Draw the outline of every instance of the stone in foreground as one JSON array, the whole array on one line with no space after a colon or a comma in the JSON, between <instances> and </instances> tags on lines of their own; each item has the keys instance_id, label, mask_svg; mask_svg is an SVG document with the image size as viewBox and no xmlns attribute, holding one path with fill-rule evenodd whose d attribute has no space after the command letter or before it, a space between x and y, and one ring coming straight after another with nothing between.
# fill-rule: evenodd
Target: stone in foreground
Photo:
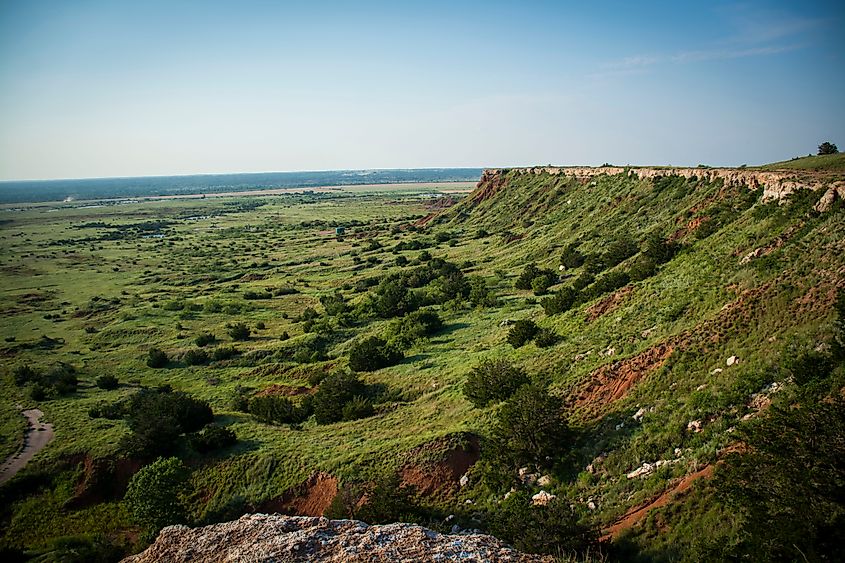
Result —
<instances>
[{"instance_id":1,"label":"stone in foreground","mask_svg":"<svg viewBox=\"0 0 845 563\"><path fill-rule=\"evenodd\" d=\"M553 558L517 552L493 536L480 534L452 535L440 534L417 525L401 523L371 526L355 520L330 520L325 518L251 514L234 521L196 528L173 526L163 529L154 543L142 553L124 559L122 563L185 562L221 563L226 562L369 562L388 561L392 563L437 561L488 562L550 562Z\"/></svg>"}]
</instances>

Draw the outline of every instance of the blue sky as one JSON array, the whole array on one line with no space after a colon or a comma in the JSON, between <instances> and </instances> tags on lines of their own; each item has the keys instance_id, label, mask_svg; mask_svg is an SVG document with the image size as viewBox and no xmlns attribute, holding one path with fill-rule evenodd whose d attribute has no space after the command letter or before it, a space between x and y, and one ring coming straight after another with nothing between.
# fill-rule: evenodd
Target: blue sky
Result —
<instances>
[{"instance_id":1,"label":"blue sky","mask_svg":"<svg viewBox=\"0 0 845 563\"><path fill-rule=\"evenodd\" d=\"M360 2L0 1L0 179L60 178L258 171L553 164L756 164L809 153L824 139L845 145L845 33L845 9L837 2Z\"/></svg>"}]
</instances>

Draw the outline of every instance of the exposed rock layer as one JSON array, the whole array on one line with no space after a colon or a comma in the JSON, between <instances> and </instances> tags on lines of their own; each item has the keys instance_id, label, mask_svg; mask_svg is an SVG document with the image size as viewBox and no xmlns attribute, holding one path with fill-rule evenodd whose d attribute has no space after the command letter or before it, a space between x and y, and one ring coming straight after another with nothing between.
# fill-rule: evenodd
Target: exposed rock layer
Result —
<instances>
[{"instance_id":1,"label":"exposed rock layer","mask_svg":"<svg viewBox=\"0 0 845 563\"><path fill-rule=\"evenodd\" d=\"M610 166L603 167L536 167L505 169L485 169L476 190L469 198L481 202L506 183L501 176L509 171L521 174L542 174L572 176L581 179L589 179L602 175L616 175L626 173L641 179L652 179L673 175L688 178L695 177L713 181L721 179L726 186L746 186L750 189L763 188L762 201L779 200L798 190L805 189L817 190L826 188L825 200L827 208L837 198L845 198L845 184L840 173L830 173L786 170L778 171L768 171L749 169L727 168L629 168Z\"/></svg>"},{"instance_id":2,"label":"exposed rock layer","mask_svg":"<svg viewBox=\"0 0 845 563\"><path fill-rule=\"evenodd\" d=\"M283 561L288 562L368 562L389 561L393 563L460 560L466 562L552 562L550 557L523 554L510 548L494 537L481 534L443 535L416 525L398 523L371 527L360 521L258 514L251 514L234 521L197 528L171 526L164 529L154 543L143 553L124 559L122 563L149 563L166 561L174 563L202 561L206 563Z\"/></svg>"}]
</instances>

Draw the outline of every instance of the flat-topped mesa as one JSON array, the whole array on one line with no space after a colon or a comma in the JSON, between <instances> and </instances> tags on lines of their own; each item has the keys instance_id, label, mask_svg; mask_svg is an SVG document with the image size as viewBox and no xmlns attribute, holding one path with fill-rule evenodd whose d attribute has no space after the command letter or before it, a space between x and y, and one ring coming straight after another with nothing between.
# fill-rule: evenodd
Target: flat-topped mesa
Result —
<instances>
[{"instance_id":1,"label":"flat-topped mesa","mask_svg":"<svg viewBox=\"0 0 845 563\"><path fill-rule=\"evenodd\" d=\"M784 170L770 171L736 168L702 168L619 167L615 166L593 167L565 167L540 166L532 167L484 170L476 189L484 190L494 185L496 189L503 184L502 173L564 175L586 180L597 176L625 174L642 179L653 179L668 176L680 176L688 179L694 177L713 181L721 179L727 187L745 186L753 190L763 188L762 201L781 200L793 192L804 189L817 190L823 189L827 190L818 205L824 208L817 210L824 211L838 198L845 199L845 177L840 173L830 173Z\"/></svg>"}]
</instances>

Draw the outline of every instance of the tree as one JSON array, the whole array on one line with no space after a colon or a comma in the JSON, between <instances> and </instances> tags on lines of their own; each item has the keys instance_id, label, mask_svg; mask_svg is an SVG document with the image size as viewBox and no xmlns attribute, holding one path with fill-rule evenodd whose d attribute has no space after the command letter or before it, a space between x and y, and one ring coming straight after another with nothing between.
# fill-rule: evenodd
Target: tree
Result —
<instances>
[{"instance_id":1,"label":"tree","mask_svg":"<svg viewBox=\"0 0 845 563\"><path fill-rule=\"evenodd\" d=\"M249 327L243 322L236 323L227 325L227 332L232 339L238 341L244 341L249 339L251 331Z\"/></svg>"},{"instance_id":2,"label":"tree","mask_svg":"<svg viewBox=\"0 0 845 563\"><path fill-rule=\"evenodd\" d=\"M530 381L524 371L505 360L489 360L483 362L471 370L464 385L463 390L465 397L477 407L482 408L492 403L507 400L520 387Z\"/></svg>"},{"instance_id":3,"label":"tree","mask_svg":"<svg viewBox=\"0 0 845 563\"><path fill-rule=\"evenodd\" d=\"M186 523L187 513L183 500L188 484L188 471L178 458L170 458L161 458L139 470L130 480L125 497L125 503L135 521L144 528L147 539L153 539L162 528L169 525Z\"/></svg>"},{"instance_id":4,"label":"tree","mask_svg":"<svg viewBox=\"0 0 845 563\"><path fill-rule=\"evenodd\" d=\"M353 400L357 396L365 396L366 386L361 382L356 374L338 373L325 378L310 401L313 408L315 420L318 424L326 424L341 421L344 416L343 410L346 404Z\"/></svg>"},{"instance_id":5,"label":"tree","mask_svg":"<svg viewBox=\"0 0 845 563\"><path fill-rule=\"evenodd\" d=\"M509 464L516 467L529 463L544 467L550 467L569 445L571 434L564 413L563 401L559 397L551 395L541 386L533 384L520 387L516 392L502 407L496 415L496 422L493 433L497 455Z\"/></svg>"},{"instance_id":6,"label":"tree","mask_svg":"<svg viewBox=\"0 0 845 563\"><path fill-rule=\"evenodd\" d=\"M96 378L95 382L98 388L106 390L111 390L115 389L119 386L119 382L116 376L106 374L108 375L103 375Z\"/></svg>"},{"instance_id":7,"label":"tree","mask_svg":"<svg viewBox=\"0 0 845 563\"><path fill-rule=\"evenodd\" d=\"M519 348L532 340L539 329L534 321L528 319L520 320L515 322L508 333L507 340L514 348Z\"/></svg>"},{"instance_id":8,"label":"tree","mask_svg":"<svg viewBox=\"0 0 845 563\"><path fill-rule=\"evenodd\" d=\"M383 339L376 337L369 337L354 345L350 351L349 360L349 367L355 371L374 371L400 362L404 356L402 352L394 347L387 344Z\"/></svg>"},{"instance_id":9,"label":"tree","mask_svg":"<svg viewBox=\"0 0 845 563\"><path fill-rule=\"evenodd\" d=\"M827 155L836 154L839 152L837 146L829 141L825 141L818 146L818 155Z\"/></svg>"},{"instance_id":10,"label":"tree","mask_svg":"<svg viewBox=\"0 0 845 563\"><path fill-rule=\"evenodd\" d=\"M149 367L154 368L161 368L165 367L169 363L169 359L167 355L163 350L156 348L151 348L148 353L148 357L146 362Z\"/></svg>"},{"instance_id":11,"label":"tree","mask_svg":"<svg viewBox=\"0 0 845 563\"><path fill-rule=\"evenodd\" d=\"M520 491L510 495L489 517L489 528L494 535L507 541L519 550L530 553L550 554L559 556L565 553L586 551L589 547L595 545L597 539L595 531L578 523L578 515L570 506L569 502L561 499L553 499L547 505L536 506L532 505L529 492Z\"/></svg>"},{"instance_id":12,"label":"tree","mask_svg":"<svg viewBox=\"0 0 845 563\"><path fill-rule=\"evenodd\" d=\"M740 516L740 541L730 558L775 561L826 561L845 560L845 401L838 395L813 403L807 396L800 399L801 408L772 406L767 415L741 429L742 438L749 448L729 455L716 477L717 490L729 509Z\"/></svg>"}]
</instances>

